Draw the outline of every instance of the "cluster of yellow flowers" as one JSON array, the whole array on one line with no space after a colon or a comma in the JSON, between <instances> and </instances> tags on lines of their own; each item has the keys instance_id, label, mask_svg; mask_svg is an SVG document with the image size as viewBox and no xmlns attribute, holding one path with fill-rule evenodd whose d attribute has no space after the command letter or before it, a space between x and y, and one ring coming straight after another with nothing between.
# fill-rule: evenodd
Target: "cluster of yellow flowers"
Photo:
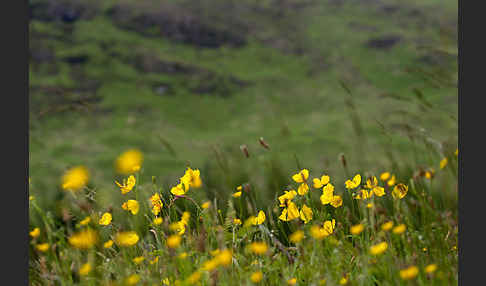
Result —
<instances>
[{"instance_id":1,"label":"cluster of yellow flowers","mask_svg":"<svg viewBox=\"0 0 486 286\"><path fill-rule=\"evenodd\" d=\"M180 180L179 184L174 187L172 187L171 192L173 195L177 196L181 196L185 195L190 188L191 187L197 188L201 187L202 183L202 181L200 177L200 171L197 169L194 170L188 167L184 174L180 179Z\"/></svg>"}]
</instances>

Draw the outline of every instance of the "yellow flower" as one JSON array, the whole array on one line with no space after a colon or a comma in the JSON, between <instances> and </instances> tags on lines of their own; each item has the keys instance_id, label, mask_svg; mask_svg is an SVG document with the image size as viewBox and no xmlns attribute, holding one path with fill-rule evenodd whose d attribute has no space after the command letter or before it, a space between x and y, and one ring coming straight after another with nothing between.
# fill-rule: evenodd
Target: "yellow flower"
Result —
<instances>
[{"instance_id":1,"label":"yellow flower","mask_svg":"<svg viewBox=\"0 0 486 286\"><path fill-rule=\"evenodd\" d=\"M225 249L221 251L220 252L216 257L220 265L227 266L231 264L232 262L232 253L230 250L226 249Z\"/></svg>"},{"instance_id":2,"label":"yellow flower","mask_svg":"<svg viewBox=\"0 0 486 286\"><path fill-rule=\"evenodd\" d=\"M216 259L210 259L212 260L205 261L202 266L201 269L205 271L211 271L215 269L219 265L219 261Z\"/></svg>"},{"instance_id":3,"label":"yellow flower","mask_svg":"<svg viewBox=\"0 0 486 286\"><path fill-rule=\"evenodd\" d=\"M312 220L313 216L313 212L311 208L310 208L304 204L302 207L302 208L299 213L300 215L301 220L306 224L311 220Z\"/></svg>"},{"instance_id":4,"label":"yellow flower","mask_svg":"<svg viewBox=\"0 0 486 286\"><path fill-rule=\"evenodd\" d=\"M241 225L242 223L243 222L239 219L237 218L234 218L233 221L234 224L237 225Z\"/></svg>"},{"instance_id":5,"label":"yellow flower","mask_svg":"<svg viewBox=\"0 0 486 286\"><path fill-rule=\"evenodd\" d=\"M398 183L394 188L392 192L392 195L394 199L401 199L406 196L406 195L408 191L408 186L405 185L401 183Z\"/></svg>"},{"instance_id":6,"label":"yellow flower","mask_svg":"<svg viewBox=\"0 0 486 286\"><path fill-rule=\"evenodd\" d=\"M373 208L374 204L373 203L369 203L365 206L370 209L371 208Z\"/></svg>"},{"instance_id":7,"label":"yellow flower","mask_svg":"<svg viewBox=\"0 0 486 286\"><path fill-rule=\"evenodd\" d=\"M361 189L361 190L356 193L358 193L355 197L355 199L359 199L357 200L363 199L363 200L371 198L373 196L373 192L371 191L369 191L365 189Z\"/></svg>"},{"instance_id":8,"label":"yellow flower","mask_svg":"<svg viewBox=\"0 0 486 286\"><path fill-rule=\"evenodd\" d=\"M254 242L250 244L249 248L254 254L261 255L265 254L267 252L268 248L267 244L264 242Z\"/></svg>"},{"instance_id":9,"label":"yellow flower","mask_svg":"<svg viewBox=\"0 0 486 286\"><path fill-rule=\"evenodd\" d=\"M154 259L149 261L150 264L152 265L157 263L159 259L159 256L156 256Z\"/></svg>"},{"instance_id":10,"label":"yellow flower","mask_svg":"<svg viewBox=\"0 0 486 286\"><path fill-rule=\"evenodd\" d=\"M83 226L89 224L89 223L91 220L92 219L88 216L89 217L85 217L82 221L81 220L79 224Z\"/></svg>"},{"instance_id":11,"label":"yellow flower","mask_svg":"<svg viewBox=\"0 0 486 286\"><path fill-rule=\"evenodd\" d=\"M102 216L100 220L99 219L99 224L101 225L105 225L105 226L110 224L112 220L112 216L111 213L105 212Z\"/></svg>"},{"instance_id":12,"label":"yellow flower","mask_svg":"<svg viewBox=\"0 0 486 286\"><path fill-rule=\"evenodd\" d=\"M137 284L140 280L140 276L136 274L133 274L128 277L127 277L125 281L127 285L133 285Z\"/></svg>"},{"instance_id":13,"label":"yellow flower","mask_svg":"<svg viewBox=\"0 0 486 286\"><path fill-rule=\"evenodd\" d=\"M285 191L284 190L285 194L278 197L279 202L281 207L285 207L286 205L285 203L288 201L292 200L297 194L298 193L294 190L289 190L291 191Z\"/></svg>"},{"instance_id":14,"label":"yellow flower","mask_svg":"<svg viewBox=\"0 0 486 286\"><path fill-rule=\"evenodd\" d=\"M211 206L211 202L209 201L204 202L201 206L203 209L206 209L210 207Z\"/></svg>"},{"instance_id":15,"label":"yellow flower","mask_svg":"<svg viewBox=\"0 0 486 286\"><path fill-rule=\"evenodd\" d=\"M396 179L395 175L391 175L393 176L387 181L387 185L391 187L391 186L395 185L396 181Z\"/></svg>"},{"instance_id":16,"label":"yellow flower","mask_svg":"<svg viewBox=\"0 0 486 286\"><path fill-rule=\"evenodd\" d=\"M194 169L194 170L188 167L185 172L185 173L180 179L181 183L186 186L187 190L191 187L197 188L201 187L202 183L201 179L200 178L200 172L198 169Z\"/></svg>"},{"instance_id":17,"label":"yellow flower","mask_svg":"<svg viewBox=\"0 0 486 286\"><path fill-rule=\"evenodd\" d=\"M333 220L331 221L328 220L323 223L323 229L326 234L328 234L325 236L332 234L335 228L335 219L331 219Z\"/></svg>"},{"instance_id":18,"label":"yellow flower","mask_svg":"<svg viewBox=\"0 0 486 286\"><path fill-rule=\"evenodd\" d=\"M297 279L295 277L293 278L292 278L288 280L287 279L287 284L290 285L295 285L297 283Z\"/></svg>"},{"instance_id":19,"label":"yellow flower","mask_svg":"<svg viewBox=\"0 0 486 286\"><path fill-rule=\"evenodd\" d=\"M187 252L181 252L183 253L179 254L178 258L183 259L184 259L188 256Z\"/></svg>"},{"instance_id":20,"label":"yellow flower","mask_svg":"<svg viewBox=\"0 0 486 286\"><path fill-rule=\"evenodd\" d=\"M62 180L62 187L64 190L77 191L82 188L88 183L89 179L89 172L86 167L82 166L77 166L70 169L63 175Z\"/></svg>"},{"instance_id":21,"label":"yellow flower","mask_svg":"<svg viewBox=\"0 0 486 286\"><path fill-rule=\"evenodd\" d=\"M174 187L171 188L171 193L176 196L183 196L189 189L189 185L184 183L180 183Z\"/></svg>"},{"instance_id":22,"label":"yellow flower","mask_svg":"<svg viewBox=\"0 0 486 286\"><path fill-rule=\"evenodd\" d=\"M81 249L87 249L91 248L97 243L98 239L98 233L93 230L89 228L86 229L81 231L72 235L72 236L68 238L69 243L76 248Z\"/></svg>"},{"instance_id":23,"label":"yellow flower","mask_svg":"<svg viewBox=\"0 0 486 286\"><path fill-rule=\"evenodd\" d=\"M88 275L91 272L92 268L91 264L90 263L86 263L82 265L79 270L79 275L84 276Z\"/></svg>"},{"instance_id":24,"label":"yellow flower","mask_svg":"<svg viewBox=\"0 0 486 286\"><path fill-rule=\"evenodd\" d=\"M127 180L123 179L123 181L121 185L118 181L115 181L115 183L120 189L122 194L125 194L131 191L135 185L136 183L136 178L132 175L130 175Z\"/></svg>"},{"instance_id":25,"label":"yellow flower","mask_svg":"<svg viewBox=\"0 0 486 286\"><path fill-rule=\"evenodd\" d=\"M38 237L40 234L40 229L38 228L34 228L30 233L29 231L29 235L34 238Z\"/></svg>"},{"instance_id":26,"label":"yellow flower","mask_svg":"<svg viewBox=\"0 0 486 286\"><path fill-rule=\"evenodd\" d=\"M321 196L320 197L321 203L324 205L331 203L331 200L332 202L334 196L333 194L334 190L334 186L330 183L323 188L323 192Z\"/></svg>"},{"instance_id":27,"label":"yellow flower","mask_svg":"<svg viewBox=\"0 0 486 286\"><path fill-rule=\"evenodd\" d=\"M139 203L135 200L128 200L128 201L122 204L122 208L125 210L129 211L134 215L136 215L138 213L139 209Z\"/></svg>"},{"instance_id":28,"label":"yellow flower","mask_svg":"<svg viewBox=\"0 0 486 286\"><path fill-rule=\"evenodd\" d=\"M187 279L187 283L190 284L194 284L199 281L200 277L201 277L201 273L198 271L196 271L190 275Z\"/></svg>"},{"instance_id":29,"label":"yellow flower","mask_svg":"<svg viewBox=\"0 0 486 286\"><path fill-rule=\"evenodd\" d=\"M181 241L181 236L179 235L172 235L167 238L167 242L166 242L168 247L171 248L176 248L180 245Z\"/></svg>"},{"instance_id":30,"label":"yellow flower","mask_svg":"<svg viewBox=\"0 0 486 286\"><path fill-rule=\"evenodd\" d=\"M350 230L351 234L356 235L360 234L364 229L364 228L363 224L359 224L351 226Z\"/></svg>"},{"instance_id":31,"label":"yellow flower","mask_svg":"<svg viewBox=\"0 0 486 286\"><path fill-rule=\"evenodd\" d=\"M309 190L309 186L305 183L301 183L303 184L299 185L298 190L297 189L298 194L303 196L303 195L307 194L308 190Z\"/></svg>"},{"instance_id":32,"label":"yellow flower","mask_svg":"<svg viewBox=\"0 0 486 286\"><path fill-rule=\"evenodd\" d=\"M170 224L169 227L172 231L175 231L180 235L184 234L186 229L186 224L185 222L181 220Z\"/></svg>"},{"instance_id":33,"label":"yellow flower","mask_svg":"<svg viewBox=\"0 0 486 286\"><path fill-rule=\"evenodd\" d=\"M103 245L104 248L108 248L112 247L113 243L113 241L111 240L107 240L109 241L106 241Z\"/></svg>"},{"instance_id":34,"label":"yellow flower","mask_svg":"<svg viewBox=\"0 0 486 286\"><path fill-rule=\"evenodd\" d=\"M393 221L389 221L387 222L383 224L382 223L381 229L385 231L389 231L393 226L394 225Z\"/></svg>"},{"instance_id":35,"label":"yellow flower","mask_svg":"<svg viewBox=\"0 0 486 286\"><path fill-rule=\"evenodd\" d=\"M440 169L442 169L447 165L448 161L448 160L445 156L440 162Z\"/></svg>"},{"instance_id":36,"label":"yellow flower","mask_svg":"<svg viewBox=\"0 0 486 286\"><path fill-rule=\"evenodd\" d=\"M154 225L158 225L162 224L163 220L162 217L155 217L153 221Z\"/></svg>"},{"instance_id":37,"label":"yellow flower","mask_svg":"<svg viewBox=\"0 0 486 286\"><path fill-rule=\"evenodd\" d=\"M41 243L43 244L38 244L36 245L36 249L41 252L46 252L49 248L49 244L47 243Z\"/></svg>"},{"instance_id":38,"label":"yellow flower","mask_svg":"<svg viewBox=\"0 0 486 286\"><path fill-rule=\"evenodd\" d=\"M293 175L292 178L296 183L303 183L308 180L309 175L309 171L307 169L303 169L298 173Z\"/></svg>"},{"instance_id":39,"label":"yellow flower","mask_svg":"<svg viewBox=\"0 0 486 286\"><path fill-rule=\"evenodd\" d=\"M163 285L170 285L170 282L168 277L164 278L162 281Z\"/></svg>"},{"instance_id":40,"label":"yellow flower","mask_svg":"<svg viewBox=\"0 0 486 286\"><path fill-rule=\"evenodd\" d=\"M138 242L139 238L139 237L136 232L132 231L124 231L126 232L121 232L116 234L114 240L117 245L126 247L135 245Z\"/></svg>"},{"instance_id":41,"label":"yellow flower","mask_svg":"<svg viewBox=\"0 0 486 286\"><path fill-rule=\"evenodd\" d=\"M136 264L139 264L145 260L145 257L143 256L138 256L140 257L136 257L131 260Z\"/></svg>"},{"instance_id":42,"label":"yellow flower","mask_svg":"<svg viewBox=\"0 0 486 286\"><path fill-rule=\"evenodd\" d=\"M283 209L281 214L279 217L280 220L285 221L290 221L299 217L299 211L296 205L292 201L288 201L287 203L287 207Z\"/></svg>"},{"instance_id":43,"label":"yellow flower","mask_svg":"<svg viewBox=\"0 0 486 286\"><path fill-rule=\"evenodd\" d=\"M380 179L383 181L387 181L390 177L390 173L388 172L384 172L380 175Z\"/></svg>"},{"instance_id":44,"label":"yellow flower","mask_svg":"<svg viewBox=\"0 0 486 286\"><path fill-rule=\"evenodd\" d=\"M234 192L232 196L235 198L237 198L241 197L242 192L240 191L239 191L235 193Z\"/></svg>"},{"instance_id":45,"label":"yellow flower","mask_svg":"<svg viewBox=\"0 0 486 286\"><path fill-rule=\"evenodd\" d=\"M370 254L375 255L379 255L386 251L388 247L388 246L387 242L382 242L371 246L369 250L370 250Z\"/></svg>"},{"instance_id":46,"label":"yellow flower","mask_svg":"<svg viewBox=\"0 0 486 286\"><path fill-rule=\"evenodd\" d=\"M313 184L314 188L320 188L324 186L330 182L330 177L326 175L322 175L320 179L316 178L313 179Z\"/></svg>"},{"instance_id":47,"label":"yellow flower","mask_svg":"<svg viewBox=\"0 0 486 286\"><path fill-rule=\"evenodd\" d=\"M425 272L428 273L432 273L436 271L437 267L437 265L435 264L430 264L425 267Z\"/></svg>"},{"instance_id":48,"label":"yellow flower","mask_svg":"<svg viewBox=\"0 0 486 286\"><path fill-rule=\"evenodd\" d=\"M353 189L359 186L361 182L361 176L362 175L358 174L354 176L352 180L346 180L345 183L345 187L348 189Z\"/></svg>"},{"instance_id":49,"label":"yellow flower","mask_svg":"<svg viewBox=\"0 0 486 286\"><path fill-rule=\"evenodd\" d=\"M337 195L335 196L333 196L331 201L330 203L333 207L337 208L341 206L343 201L342 202L342 197Z\"/></svg>"},{"instance_id":50,"label":"yellow flower","mask_svg":"<svg viewBox=\"0 0 486 286\"><path fill-rule=\"evenodd\" d=\"M431 179L433 178L435 174L435 170L434 169L430 169L430 170L425 171L425 176L427 179Z\"/></svg>"},{"instance_id":51,"label":"yellow flower","mask_svg":"<svg viewBox=\"0 0 486 286\"><path fill-rule=\"evenodd\" d=\"M297 231L293 233L289 236L289 240L294 243L299 243L304 237L304 232L301 230L297 230Z\"/></svg>"},{"instance_id":52,"label":"yellow flower","mask_svg":"<svg viewBox=\"0 0 486 286\"><path fill-rule=\"evenodd\" d=\"M259 283L263 278L263 273L261 271L257 271L257 272L252 273L250 277L250 280L254 283Z\"/></svg>"},{"instance_id":53,"label":"yellow flower","mask_svg":"<svg viewBox=\"0 0 486 286\"><path fill-rule=\"evenodd\" d=\"M348 279L346 277L342 277L339 282L340 285L346 285L348 281Z\"/></svg>"},{"instance_id":54,"label":"yellow flower","mask_svg":"<svg viewBox=\"0 0 486 286\"><path fill-rule=\"evenodd\" d=\"M31 201L35 199L36 198L32 195L29 196L29 201Z\"/></svg>"},{"instance_id":55,"label":"yellow flower","mask_svg":"<svg viewBox=\"0 0 486 286\"><path fill-rule=\"evenodd\" d=\"M260 210L257 217L254 218L252 222L253 225L259 225L261 224L265 221L266 217L264 212Z\"/></svg>"},{"instance_id":56,"label":"yellow flower","mask_svg":"<svg viewBox=\"0 0 486 286\"><path fill-rule=\"evenodd\" d=\"M236 188L238 192L239 191L242 191L243 189L241 185Z\"/></svg>"},{"instance_id":57,"label":"yellow flower","mask_svg":"<svg viewBox=\"0 0 486 286\"><path fill-rule=\"evenodd\" d=\"M378 187L374 187L372 190L372 191L376 196L380 197L385 195L385 192L383 187L377 186Z\"/></svg>"},{"instance_id":58,"label":"yellow flower","mask_svg":"<svg viewBox=\"0 0 486 286\"><path fill-rule=\"evenodd\" d=\"M140 170L143 160L143 156L141 152L139 150L135 149L130 149L121 154L116 160L115 163L115 167L118 173L124 174L127 175L131 173L133 173L139 170Z\"/></svg>"},{"instance_id":59,"label":"yellow flower","mask_svg":"<svg viewBox=\"0 0 486 286\"><path fill-rule=\"evenodd\" d=\"M365 187L369 189L372 189L378 185L377 177L373 176L371 177L366 180L366 184Z\"/></svg>"},{"instance_id":60,"label":"yellow flower","mask_svg":"<svg viewBox=\"0 0 486 286\"><path fill-rule=\"evenodd\" d=\"M419 269L415 266L411 266L409 267L404 269L399 272L401 278L405 280L407 280L412 279L416 277L419 271Z\"/></svg>"},{"instance_id":61,"label":"yellow flower","mask_svg":"<svg viewBox=\"0 0 486 286\"><path fill-rule=\"evenodd\" d=\"M330 220L324 222L323 227L320 227L316 225L313 225L310 230L311 234L312 237L319 240L324 238L328 236L333 233L335 226L335 221L333 218L332 221L328 221Z\"/></svg>"},{"instance_id":62,"label":"yellow flower","mask_svg":"<svg viewBox=\"0 0 486 286\"><path fill-rule=\"evenodd\" d=\"M160 212L163 206L163 203L158 193L156 193L150 197L150 201L152 206L152 213L157 216Z\"/></svg>"},{"instance_id":63,"label":"yellow flower","mask_svg":"<svg viewBox=\"0 0 486 286\"><path fill-rule=\"evenodd\" d=\"M458 148L456 148L455 153L454 151L455 156L458 156Z\"/></svg>"},{"instance_id":64,"label":"yellow flower","mask_svg":"<svg viewBox=\"0 0 486 286\"><path fill-rule=\"evenodd\" d=\"M406 226L405 224L401 224L393 228L392 232L395 234L401 234L406 231Z\"/></svg>"}]
</instances>

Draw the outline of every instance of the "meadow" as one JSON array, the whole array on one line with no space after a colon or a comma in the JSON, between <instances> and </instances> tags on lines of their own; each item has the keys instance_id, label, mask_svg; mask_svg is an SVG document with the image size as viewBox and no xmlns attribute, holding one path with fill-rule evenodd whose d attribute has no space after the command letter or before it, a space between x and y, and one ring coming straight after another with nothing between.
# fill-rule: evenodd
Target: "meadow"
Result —
<instances>
[{"instance_id":1,"label":"meadow","mask_svg":"<svg viewBox=\"0 0 486 286\"><path fill-rule=\"evenodd\" d=\"M29 125L29 276L31 285L252 285L457 285L457 26L457 1L232 1L206 0L195 3L181 0L161 1L57 1L31 0L30 4Z\"/></svg>"}]
</instances>

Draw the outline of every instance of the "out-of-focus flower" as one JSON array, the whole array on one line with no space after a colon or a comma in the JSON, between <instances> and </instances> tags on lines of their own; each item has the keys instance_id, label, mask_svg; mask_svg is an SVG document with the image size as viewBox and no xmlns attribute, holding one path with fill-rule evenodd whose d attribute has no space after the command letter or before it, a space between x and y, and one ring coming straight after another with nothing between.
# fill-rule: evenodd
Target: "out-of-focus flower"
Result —
<instances>
[{"instance_id":1,"label":"out-of-focus flower","mask_svg":"<svg viewBox=\"0 0 486 286\"><path fill-rule=\"evenodd\" d=\"M29 231L29 235L33 238L35 238L39 236L40 234L40 229L38 228L34 228L30 233Z\"/></svg>"},{"instance_id":2,"label":"out-of-focus flower","mask_svg":"<svg viewBox=\"0 0 486 286\"><path fill-rule=\"evenodd\" d=\"M104 248L108 248L112 247L113 243L114 243L113 240L109 239L111 240L106 241L103 245Z\"/></svg>"},{"instance_id":3,"label":"out-of-focus flower","mask_svg":"<svg viewBox=\"0 0 486 286\"><path fill-rule=\"evenodd\" d=\"M406 226L405 224L401 224L393 228L392 232L395 234L401 234L406 231Z\"/></svg>"},{"instance_id":4,"label":"out-of-focus flower","mask_svg":"<svg viewBox=\"0 0 486 286\"><path fill-rule=\"evenodd\" d=\"M92 268L91 264L90 263L86 263L82 265L79 270L79 275L84 276L88 275L91 272Z\"/></svg>"},{"instance_id":5,"label":"out-of-focus flower","mask_svg":"<svg viewBox=\"0 0 486 286\"><path fill-rule=\"evenodd\" d=\"M360 234L364 229L364 228L363 224L359 224L351 226L350 230L351 234L356 235Z\"/></svg>"},{"instance_id":6,"label":"out-of-focus flower","mask_svg":"<svg viewBox=\"0 0 486 286\"><path fill-rule=\"evenodd\" d=\"M379 255L386 251L388 247L388 246L387 242L382 242L371 246L370 249L370 254L375 255Z\"/></svg>"},{"instance_id":7,"label":"out-of-focus flower","mask_svg":"<svg viewBox=\"0 0 486 286\"><path fill-rule=\"evenodd\" d=\"M138 213L139 209L139 205L138 201L134 200L129 200L122 204L122 208L125 210L129 211L134 215L136 215Z\"/></svg>"},{"instance_id":8,"label":"out-of-focus flower","mask_svg":"<svg viewBox=\"0 0 486 286\"><path fill-rule=\"evenodd\" d=\"M440 162L440 169L441 169L445 168L448 162L448 160L445 156Z\"/></svg>"},{"instance_id":9,"label":"out-of-focus flower","mask_svg":"<svg viewBox=\"0 0 486 286\"><path fill-rule=\"evenodd\" d=\"M36 245L36 249L41 252L46 252L49 248L49 244L47 243L41 243L43 244L38 244Z\"/></svg>"},{"instance_id":10,"label":"out-of-focus flower","mask_svg":"<svg viewBox=\"0 0 486 286\"><path fill-rule=\"evenodd\" d=\"M123 174L127 175L136 172L140 170L143 160L143 153L136 149L131 149L124 152L116 159L115 164L115 168L117 172Z\"/></svg>"},{"instance_id":11,"label":"out-of-focus flower","mask_svg":"<svg viewBox=\"0 0 486 286\"><path fill-rule=\"evenodd\" d=\"M257 272L252 273L250 277L250 280L254 283L259 283L263 278L263 273L261 271L257 271Z\"/></svg>"},{"instance_id":12,"label":"out-of-focus flower","mask_svg":"<svg viewBox=\"0 0 486 286\"><path fill-rule=\"evenodd\" d=\"M168 247L174 249L172 248L177 248L180 244L182 239L180 235L172 235L167 238L167 245Z\"/></svg>"},{"instance_id":13,"label":"out-of-focus flower","mask_svg":"<svg viewBox=\"0 0 486 286\"><path fill-rule=\"evenodd\" d=\"M125 232L120 232L116 234L114 240L117 245L125 247L132 246L136 244L139 240L139 237L136 232L132 231L123 231Z\"/></svg>"},{"instance_id":14,"label":"out-of-focus flower","mask_svg":"<svg viewBox=\"0 0 486 286\"><path fill-rule=\"evenodd\" d=\"M261 255L265 254L267 252L268 248L267 244L264 242L254 242L249 245L249 248L254 254Z\"/></svg>"},{"instance_id":15,"label":"out-of-focus flower","mask_svg":"<svg viewBox=\"0 0 486 286\"><path fill-rule=\"evenodd\" d=\"M381 229L385 231L389 231L393 226L394 225L393 221L389 221L387 222L383 224L382 223Z\"/></svg>"},{"instance_id":16,"label":"out-of-focus flower","mask_svg":"<svg viewBox=\"0 0 486 286\"><path fill-rule=\"evenodd\" d=\"M86 229L74 234L68 238L69 243L76 248L81 249L88 249L93 247L98 241L98 236L97 232L89 228Z\"/></svg>"},{"instance_id":17,"label":"out-of-focus flower","mask_svg":"<svg viewBox=\"0 0 486 286\"><path fill-rule=\"evenodd\" d=\"M289 240L294 243L299 243L304 237L304 232L301 230L297 230L297 231L293 233L289 236Z\"/></svg>"},{"instance_id":18,"label":"out-of-focus flower","mask_svg":"<svg viewBox=\"0 0 486 286\"><path fill-rule=\"evenodd\" d=\"M400 270L399 274L402 279L407 280L415 278L418 274L419 270L416 266L410 266L410 267Z\"/></svg>"},{"instance_id":19,"label":"out-of-focus flower","mask_svg":"<svg viewBox=\"0 0 486 286\"><path fill-rule=\"evenodd\" d=\"M61 185L64 190L77 191L84 187L85 187L89 180L89 172L87 168L83 166L76 166L66 171L62 178L62 185Z\"/></svg>"}]
</instances>

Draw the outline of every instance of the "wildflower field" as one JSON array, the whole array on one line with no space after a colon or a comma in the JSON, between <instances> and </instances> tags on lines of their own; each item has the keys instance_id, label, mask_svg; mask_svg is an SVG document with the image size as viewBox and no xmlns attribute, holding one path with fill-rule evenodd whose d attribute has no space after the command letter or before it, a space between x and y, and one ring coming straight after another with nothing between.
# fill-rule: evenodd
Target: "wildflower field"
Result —
<instances>
[{"instance_id":1,"label":"wildflower field","mask_svg":"<svg viewBox=\"0 0 486 286\"><path fill-rule=\"evenodd\" d=\"M458 285L458 176L457 101L457 1L415 0L362 1L272 0L122 0L30 0L29 45L29 285L434 285Z\"/></svg>"},{"instance_id":2,"label":"wildflower field","mask_svg":"<svg viewBox=\"0 0 486 286\"><path fill-rule=\"evenodd\" d=\"M58 191L63 192L63 217L61 221L54 220L52 212L38 207L35 196L29 196L31 221L29 277L32 285L287 285L440 285L457 285L457 162L458 150L447 154L434 165L424 169L395 170L390 169L377 173L354 169L347 165L345 156L340 157L345 176L336 176L323 170L308 170L298 160L295 174L281 174L288 178L272 177L275 183L287 182L268 199L260 197L261 186L250 178L242 179L223 163L219 178L235 183L229 193L216 195L210 192L209 173L189 165L170 187L163 187L153 176L151 181L143 181L143 153L131 148L114 160L114 166L119 175L112 182L118 198L106 206L95 201L96 187L90 180L90 170L83 166L74 166L62 176ZM260 138L261 149L271 152L269 144ZM241 165L248 151L242 148ZM271 164L264 156L263 164Z\"/></svg>"}]
</instances>

